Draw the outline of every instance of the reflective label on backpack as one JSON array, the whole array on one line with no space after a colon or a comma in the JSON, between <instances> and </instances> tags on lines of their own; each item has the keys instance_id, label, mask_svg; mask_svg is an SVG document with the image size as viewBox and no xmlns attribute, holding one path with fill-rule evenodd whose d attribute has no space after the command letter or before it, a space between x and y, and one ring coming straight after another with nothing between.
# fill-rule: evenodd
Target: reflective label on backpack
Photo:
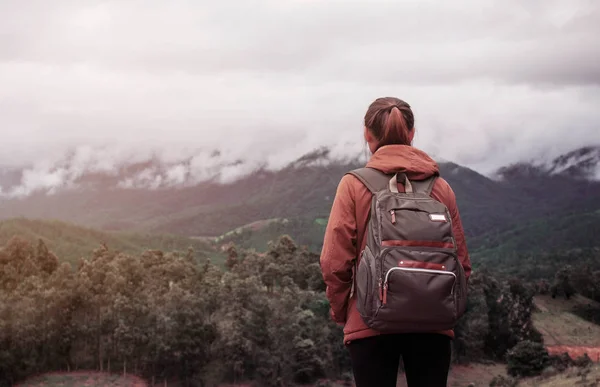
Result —
<instances>
[{"instance_id":1,"label":"reflective label on backpack","mask_svg":"<svg viewBox=\"0 0 600 387\"><path fill-rule=\"evenodd\" d=\"M444 214L429 214L429 218L433 221L440 222L446 222L448 221L446 215Z\"/></svg>"}]
</instances>

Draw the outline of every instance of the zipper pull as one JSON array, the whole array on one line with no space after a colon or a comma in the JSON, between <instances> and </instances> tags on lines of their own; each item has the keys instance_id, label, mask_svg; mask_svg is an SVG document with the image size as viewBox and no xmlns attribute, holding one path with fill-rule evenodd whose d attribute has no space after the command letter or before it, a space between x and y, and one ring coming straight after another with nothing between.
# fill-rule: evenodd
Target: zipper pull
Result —
<instances>
[{"instance_id":1,"label":"zipper pull","mask_svg":"<svg viewBox=\"0 0 600 387\"><path fill-rule=\"evenodd\" d=\"M380 278L378 283L379 295L379 300L382 301L383 301L383 294L382 279Z\"/></svg>"},{"instance_id":2,"label":"zipper pull","mask_svg":"<svg viewBox=\"0 0 600 387\"><path fill-rule=\"evenodd\" d=\"M395 210L392 210L390 211L391 215L391 220L392 224L395 224L396 222L396 217Z\"/></svg>"},{"instance_id":3,"label":"zipper pull","mask_svg":"<svg viewBox=\"0 0 600 387\"><path fill-rule=\"evenodd\" d=\"M383 305L385 305L387 304L387 296L388 284L387 281L384 285L383 290L383 301L382 299Z\"/></svg>"}]
</instances>

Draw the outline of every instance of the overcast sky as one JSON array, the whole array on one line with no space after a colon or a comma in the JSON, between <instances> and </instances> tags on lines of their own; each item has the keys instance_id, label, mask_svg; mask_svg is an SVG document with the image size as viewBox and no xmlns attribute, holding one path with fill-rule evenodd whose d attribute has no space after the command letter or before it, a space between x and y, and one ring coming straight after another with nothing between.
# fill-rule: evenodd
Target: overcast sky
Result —
<instances>
[{"instance_id":1,"label":"overcast sky","mask_svg":"<svg viewBox=\"0 0 600 387\"><path fill-rule=\"evenodd\" d=\"M335 145L337 153L353 154L361 149L362 121L366 108L375 97L400 96L414 107L418 134L415 145L438 156L484 171L526 158L556 155L580 146L600 142L600 2L595 0L412 0L250 0L228 1L177 0L97 1L73 0L0 0L0 164L34 163L60 157L69 149L100 155L104 162L156 152L166 157L195 153L199 149L222 149L228 157L261 160L276 166L321 145Z\"/></svg>"}]
</instances>

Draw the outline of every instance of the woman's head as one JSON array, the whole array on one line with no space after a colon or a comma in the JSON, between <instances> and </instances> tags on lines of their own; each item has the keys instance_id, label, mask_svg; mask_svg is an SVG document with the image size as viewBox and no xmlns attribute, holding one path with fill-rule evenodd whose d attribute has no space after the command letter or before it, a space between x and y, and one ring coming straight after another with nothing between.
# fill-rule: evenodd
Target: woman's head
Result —
<instances>
[{"instance_id":1,"label":"woman's head","mask_svg":"<svg viewBox=\"0 0 600 387\"><path fill-rule=\"evenodd\" d=\"M411 145L414 137L414 116L409 104L397 98L391 97L377 98L369 107L365 115L364 121L365 127L365 138L372 153L382 146L395 144L404 145Z\"/></svg>"}]
</instances>

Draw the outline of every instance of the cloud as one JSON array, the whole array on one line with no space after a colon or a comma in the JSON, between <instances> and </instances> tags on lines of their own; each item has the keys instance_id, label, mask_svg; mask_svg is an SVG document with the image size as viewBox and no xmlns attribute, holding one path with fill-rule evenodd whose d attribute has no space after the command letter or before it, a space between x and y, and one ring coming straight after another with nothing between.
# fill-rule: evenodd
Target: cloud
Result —
<instances>
[{"instance_id":1,"label":"cloud","mask_svg":"<svg viewBox=\"0 0 600 387\"><path fill-rule=\"evenodd\" d=\"M335 157L354 157L362 151L362 118L369 103L378 96L393 95L407 100L414 108L418 133L416 145L438 156L487 172L511 162L537 157L550 157L590 143L600 143L600 83L599 4L593 0L541 0L524 2L515 0L407 1L276 0L143 2L135 0L105 1L29 1L7 0L0 2L0 165L31 165L31 172L22 179L26 192L38 186L49 189L70 184L89 170L116 173L121 165L158 157L172 167L158 178L150 172L121 183L126 186L167 184L187 179L200 180L219 171L229 179L263 165L278 168L319 146L330 146ZM221 159L209 157L216 148L223 152Z\"/></svg>"}]
</instances>

